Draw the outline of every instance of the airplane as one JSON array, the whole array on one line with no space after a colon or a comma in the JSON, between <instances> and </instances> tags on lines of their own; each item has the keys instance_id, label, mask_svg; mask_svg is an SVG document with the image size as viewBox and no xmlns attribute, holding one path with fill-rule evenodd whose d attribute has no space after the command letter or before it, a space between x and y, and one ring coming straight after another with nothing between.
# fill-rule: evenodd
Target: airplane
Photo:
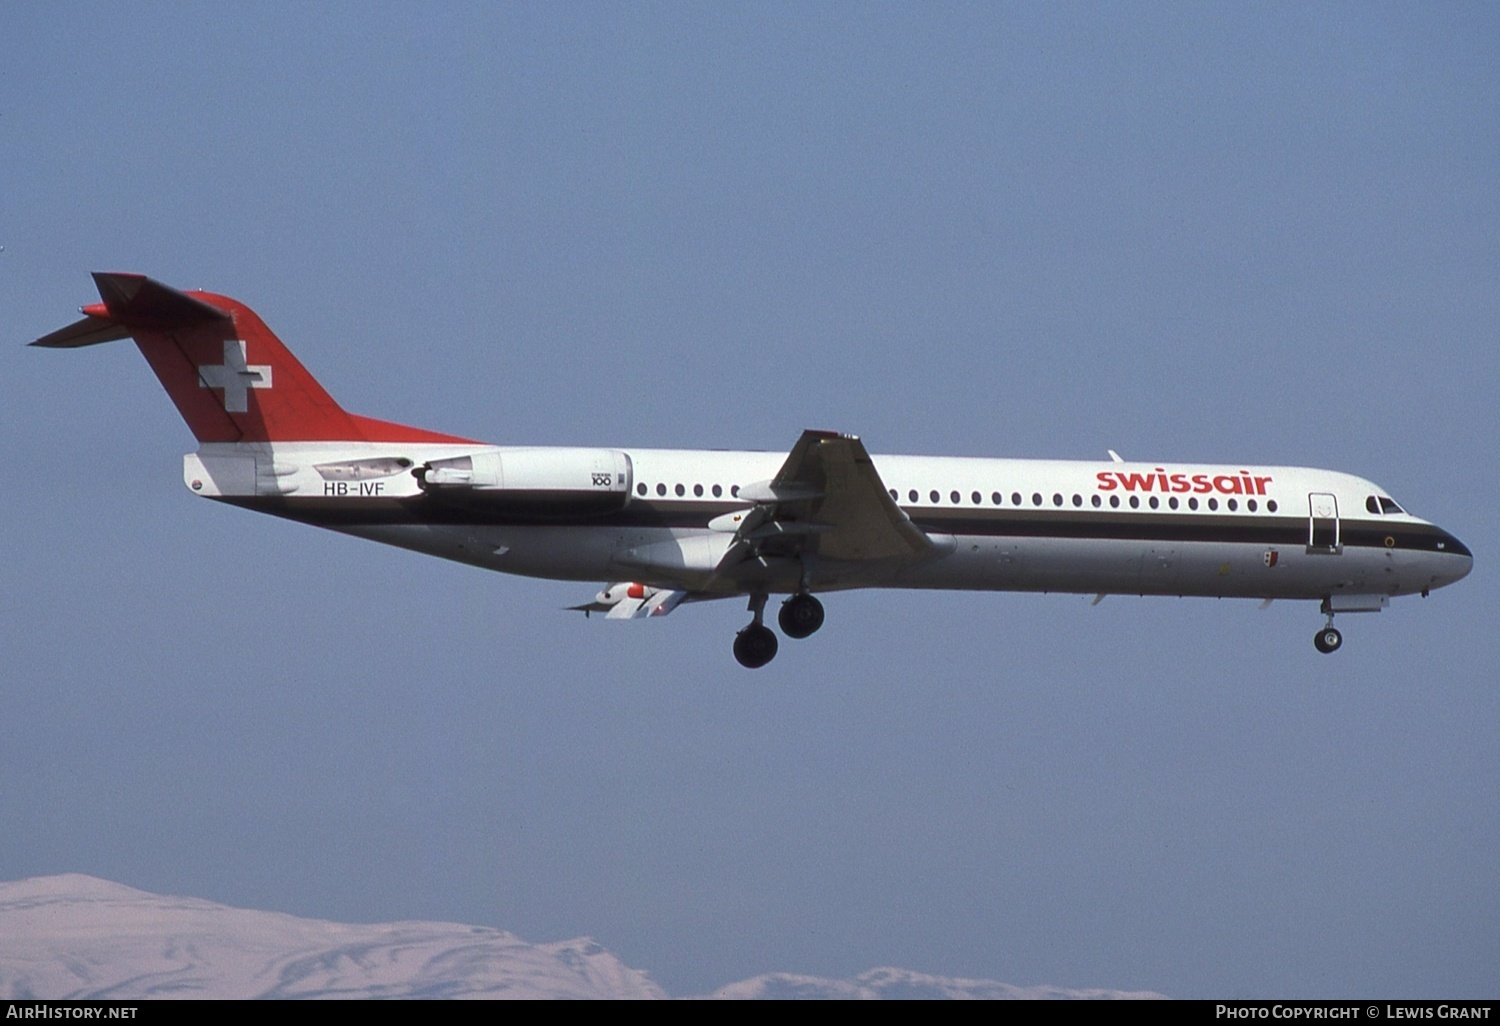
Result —
<instances>
[{"instance_id":1,"label":"airplane","mask_svg":"<svg viewBox=\"0 0 1500 1026\"><path fill-rule=\"evenodd\" d=\"M76 348L132 337L200 444L184 458L184 483L195 495L483 568L561 581L612 581L576 610L622 620L666 616L682 603L746 597L752 621L735 635L733 654L745 668L763 667L778 653L777 635L763 622L769 598L784 595L776 620L787 638L808 638L825 622L821 595L857 587L1079 593L1224 597L1317 600L1326 623L1315 635L1316 650L1331 654L1343 645L1335 614L1383 610L1394 595L1422 594L1458 581L1472 569L1472 552L1452 534L1405 511L1382 487L1350 474L1301 467L1125 461L1111 450L1109 462L873 455L855 435L805 429L788 452L504 446L346 413L248 306L220 294L180 291L137 273L93 273L102 302L81 307L82 319L30 343L43 348Z\"/></svg>"}]
</instances>

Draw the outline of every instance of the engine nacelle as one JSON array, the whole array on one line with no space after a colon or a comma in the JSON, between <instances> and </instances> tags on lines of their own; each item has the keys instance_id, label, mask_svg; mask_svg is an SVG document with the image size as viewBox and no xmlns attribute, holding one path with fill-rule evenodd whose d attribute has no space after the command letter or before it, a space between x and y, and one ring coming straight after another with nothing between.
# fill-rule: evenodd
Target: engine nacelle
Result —
<instances>
[{"instance_id":1,"label":"engine nacelle","mask_svg":"<svg viewBox=\"0 0 1500 1026\"><path fill-rule=\"evenodd\" d=\"M601 515L621 509L630 501L633 473L629 455L613 449L537 448L533 449L488 449L463 456L431 461L415 472L425 492L443 501L503 515L561 517Z\"/></svg>"}]
</instances>

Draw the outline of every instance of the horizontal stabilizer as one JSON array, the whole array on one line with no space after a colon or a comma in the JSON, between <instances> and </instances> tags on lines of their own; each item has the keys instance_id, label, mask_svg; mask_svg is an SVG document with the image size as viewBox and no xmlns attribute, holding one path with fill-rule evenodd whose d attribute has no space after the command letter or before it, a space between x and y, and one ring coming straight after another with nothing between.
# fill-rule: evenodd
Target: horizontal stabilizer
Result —
<instances>
[{"instance_id":1,"label":"horizontal stabilizer","mask_svg":"<svg viewBox=\"0 0 1500 1026\"><path fill-rule=\"evenodd\" d=\"M50 348L78 348L122 339L130 337L129 331L107 317L87 316L80 320L35 340L29 345Z\"/></svg>"},{"instance_id":2,"label":"horizontal stabilizer","mask_svg":"<svg viewBox=\"0 0 1500 1026\"><path fill-rule=\"evenodd\" d=\"M129 338L134 328L166 330L190 325L231 320L230 314L208 303L171 288L143 275L113 272L94 272L93 276L103 302L82 307L85 318L33 341L30 345L48 348L76 348Z\"/></svg>"},{"instance_id":3,"label":"horizontal stabilizer","mask_svg":"<svg viewBox=\"0 0 1500 1026\"><path fill-rule=\"evenodd\" d=\"M96 315L107 312L109 318L125 325L165 329L205 322L231 320L229 313L207 302L195 298L140 274L108 272L94 272L92 276L103 300L104 312L92 307L86 307L83 312Z\"/></svg>"}]
</instances>

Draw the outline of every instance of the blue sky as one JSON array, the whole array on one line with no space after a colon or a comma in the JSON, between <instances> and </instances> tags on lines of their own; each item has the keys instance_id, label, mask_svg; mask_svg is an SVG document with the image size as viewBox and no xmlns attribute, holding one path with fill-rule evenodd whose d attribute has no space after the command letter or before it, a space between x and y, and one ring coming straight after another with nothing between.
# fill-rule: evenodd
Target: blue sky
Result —
<instances>
[{"instance_id":1,"label":"blue sky","mask_svg":"<svg viewBox=\"0 0 1500 1026\"><path fill-rule=\"evenodd\" d=\"M846 976L880 964L1013 982L1156 990L1180 996L1311 995L1494 996L1500 943L1497 595L1485 550L1500 529L1494 452L1500 311L1500 16L1491 5L623 5L129 6L16 3L0 14L0 323L7 339L0 430L15 465L0 487L5 519L0 707L0 878L82 871L150 890L348 921L445 919L499 926L540 941L588 933L680 995L771 970ZM191 499L179 479L192 439L132 346L43 353L20 345L71 320L100 269L131 270L249 302L348 409L498 442L787 449L806 426L860 433L874 452L1285 463L1334 467L1368 477L1476 550L1476 573L1455 588L1342 621L1345 649L1319 657L1312 605L1057 596L877 593L834 596L824 631L749 675L728 654L744 612L723 602L623 626L561 613L589 588L501 577Z\"/></svg>"}]
</instances>

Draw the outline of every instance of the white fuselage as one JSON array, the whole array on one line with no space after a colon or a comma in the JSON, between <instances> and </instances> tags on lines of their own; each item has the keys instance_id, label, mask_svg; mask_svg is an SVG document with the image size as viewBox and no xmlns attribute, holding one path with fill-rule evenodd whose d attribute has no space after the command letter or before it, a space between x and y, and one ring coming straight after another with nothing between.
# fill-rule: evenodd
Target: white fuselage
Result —
<instances>
[{"instance_id":1,"label":"white fuselage","mask_svg":"<svg viewBox=\"0 0 1500 1026\"><path fill-rule=\"evenodd\" d=\"M764 667L777 653L776 635L764 622L769 595L786 594L775 621L788 638L807 639L821 627L826 612L814 593L864 587L1318 599L1329 620L1314 642L1326 654L1343 644L1331 620L1339 612L1378 611L1395 595L1426 592L1466 576L1473 558L1458 538L1407 513L1373 483L1350 475L1307 468L873 456L857 436L806 428L787 452L489 446L466 438L357 415L343 409L247 305L224 295L181 291L135 272L96 272L101 302L82 307L83 318L31 343L47 349L74 349L132 337L202 448L185 458L184 481L195 494L488 569L552 579L606 582L594 599L569 608L623 620L668 615L679 603L746 595L752 622L735 635L734 656L746 668Z\"/></svg>"},{"instance_id":2,"label":"white fuselage","mask_svg":"<svg viewBox=\"0 0 1500 1026\"><path fill-rule=\"evenodd\" d=\"M904 514L938 544L928 559L896 565L826 561L812 569L768 563L754 589L770 592L880 587L1322 599L1349 610L1378 609L1389 596L1423 592L1461 579L1473 565L1469 550L1443 530L1394 508L1378 485L1352 475L1310 468L894 456L873 456L875 469ZM716 582L715 570L734 538L724 516L750 506L738 493L771 480L786 459L782 452L616 449L628 470L615 508L570 515L565 504L539 515L501 503L439 504L406 469L381 476L358 471L330 480L328 465L400 459L411 467L479 454L561 460L596 451L460 445L293 442L207 445L185 459L185 480L194 492L401 547L509 573L563 580L627 580L709 594L745 594L744 580L731 587Z\"/></svg>"}]
</instances>

